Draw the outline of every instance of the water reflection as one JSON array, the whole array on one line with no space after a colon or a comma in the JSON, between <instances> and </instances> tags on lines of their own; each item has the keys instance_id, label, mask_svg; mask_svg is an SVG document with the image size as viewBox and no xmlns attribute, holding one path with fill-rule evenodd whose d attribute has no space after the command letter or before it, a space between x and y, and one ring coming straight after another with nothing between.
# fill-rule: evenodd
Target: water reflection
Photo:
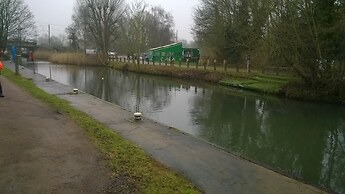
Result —
<instances>
[{"instance_id":1,"label":"water reflection","mask_svg":"<svg viewBox=\"0 0 345 194\"><path fill-rule=\"evenodd\" d=\"M52 75L53 79L80 89L95 96L119 105L134 112L136 106L140 106L140 110L148 117L179 129L220 146L225 149L280 172L302 179L309 183L328 188L338 193L345 193L345 108L331 105L300 102L259 95L217 86L211 86L183 81L172 80L149 76L117 71L104 68L65 66L52 65ZM48 66L40 64L38 68L38 72L45 75L49 75Z\"/></svg>"}]
</instances>

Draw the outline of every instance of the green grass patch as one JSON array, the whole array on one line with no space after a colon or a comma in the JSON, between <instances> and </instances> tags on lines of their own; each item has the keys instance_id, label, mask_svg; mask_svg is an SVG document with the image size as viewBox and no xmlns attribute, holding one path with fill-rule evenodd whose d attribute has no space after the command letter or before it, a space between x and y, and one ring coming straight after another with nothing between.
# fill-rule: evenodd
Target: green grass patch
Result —
<instances>
[{"instance_id":1,"label":"green grass patch","mask_svg":"<svg viewBox=\"0 0 345 194\"><path fill-rule=\"evenodd\" d=\"M229 79L221 81L220 80L220 84L228 86L231 86L245 89L250 90L262 92L272 94L279 94L281 90L282 87L289 82L281 81L277 81L261 79L239 79L231 78L233 79Z\"/></svg>"},{"instance_id":2,"label":"green grass patch","mask_svg":"<svg viewBox=\"0 0 345 194\"><path fill-rule=\"evenodd\" d=\"M111 130L104 125L95 120L84 113L73 108L68 102L53 95L48 94L35 86L34 82L16 75L8 69L4 68L3 73L4 76L19 86L23 88L33 96L44 102L56 110L68 116L85 129L87 135L94 143L106 161L114 177L120 176L124 174L127 175L128 180L137 188L140 193L199 193L201 192L185 179L169 169L165 167L151 158L141 149L125 140L116 133Z\"/></svg>"}]
</instances>

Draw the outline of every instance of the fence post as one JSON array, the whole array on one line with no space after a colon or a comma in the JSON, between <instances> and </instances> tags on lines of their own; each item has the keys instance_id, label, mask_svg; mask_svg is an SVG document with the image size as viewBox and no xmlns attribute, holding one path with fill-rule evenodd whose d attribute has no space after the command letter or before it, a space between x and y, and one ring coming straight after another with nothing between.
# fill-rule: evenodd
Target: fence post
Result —
<instances>
[{"instance_id":1,"label":"fence post","mask_svg":"<svg viewBox=\"0 0 345 194\"><path fill-rule=\"evenodd\" d=\"M186 59L187 67L188 69L189 67L189 59Z\"/></svg>"},{"instance_id":2,"label":"fence post","mask_svg":"<svg viewBox=\"0 0 345 194\"><path fill-rule=\"evenodd\" d=\"M250 56L251 55L246 55L247 65L247 73L251 73L250 64L250 59L251 61Z\"/></svg>"},{"instance_id":3,"label":"fence post","mask_svg":"<svg viewBox=\"0 0 345 194\"><path fill-rule=\"evenodd\" d=\"M199 61L198 59L196 62L196 69L198 69Z\"/></svg>"},{"instance_id":4,"label":"fence post","mask_svg":"<svg viewBox=\"0 0 345 194\"><path fill-rule=\"evenodd\" d=\"M205 71L207 67L208 65L209 67L210 61L209 59L208 59L204 66Z\"/></svg>"},{"instance_id":5,"label":"fence post","mask_svg":"<svg viewBox=\"0 0 345 194\"><path fill-rule=\"evenodd\" d=\"M213 62L214 64L214 71L216 71L216 66L217 60L215 58Z\"/></svg>"},{"instance_id":6,"label":"fence post","mask_svg":"<svg viewBox=\"0 0 345 194\"><path fill-rule=\"evenodd\" d=\"M224 60L223 63L224 67L224 71L227 71L227 67L226 60Z\"/></svg>"}]
</instances>

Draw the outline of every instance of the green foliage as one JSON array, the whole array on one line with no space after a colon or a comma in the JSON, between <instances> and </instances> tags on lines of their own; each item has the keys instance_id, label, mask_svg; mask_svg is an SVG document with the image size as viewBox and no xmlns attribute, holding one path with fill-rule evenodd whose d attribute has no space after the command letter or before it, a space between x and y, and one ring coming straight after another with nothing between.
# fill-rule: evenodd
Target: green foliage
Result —
<instances>
[{"instance_id":1,"label":"green foliage","mask_svg":"<svg viewBox=\"0 0 345 194\"><path fill-rule=\"evenodd\" d=\"M193 30L199 42L205 50L219 58L226 59L233 63L245 63L245 55L250 55L252 60L252 64L263 67L266 66L272 66L291 67L299 76L305 87L310 88L317 93L317 90L328 91L332 93L337 94L339 99L344 98L345 72L345 30L344 26L345 16L345 5L344 1L332 0L318 0L314 1L310 0L303 1L287 0L241 0L243 1L229 0L222 1L214 0L202 0L200 5L196 10L194 18L195 24Z\"/></svg>"},{"instance_id":2,"label":"green foliage","mask_svg":"<svg viewBox=\"0 0 345 194\"><path fill-rule=\"evenodd\" d=\"M170 170L155 161L151 158L141 149L125 140L102 124L98 122L84 113L72 108L67 101L59 99L58 97L46 93L42 90L36 87L33 82L32 82L14 74L5 68L3 74L12 81L23 88L35 97L46 103L58 111L69 116L71 118L86 130L87 134L92 140L107 162L108 166L111 170L112 174L115 178L123 174L127 175L127 178L134 187L138 189L140 193L199 193L199 191L186 180Z\"/></svg>"}]
</instances>

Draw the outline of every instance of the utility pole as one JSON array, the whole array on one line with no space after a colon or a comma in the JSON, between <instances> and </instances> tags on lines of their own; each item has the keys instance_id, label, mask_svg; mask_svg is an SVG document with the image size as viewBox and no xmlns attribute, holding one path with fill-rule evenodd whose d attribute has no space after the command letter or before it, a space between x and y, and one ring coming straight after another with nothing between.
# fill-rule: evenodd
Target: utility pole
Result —
<instances>
[{"instance_id":1,"label":"utility pole","mask_svg":"<svg viewBox=\"0 0 345 194\"><path fill-rule=\"evenodd\" d=\"M48 28L48 37L49 51L51 48L51 28L49 23Z\"/></svg>"}]
</instances>

